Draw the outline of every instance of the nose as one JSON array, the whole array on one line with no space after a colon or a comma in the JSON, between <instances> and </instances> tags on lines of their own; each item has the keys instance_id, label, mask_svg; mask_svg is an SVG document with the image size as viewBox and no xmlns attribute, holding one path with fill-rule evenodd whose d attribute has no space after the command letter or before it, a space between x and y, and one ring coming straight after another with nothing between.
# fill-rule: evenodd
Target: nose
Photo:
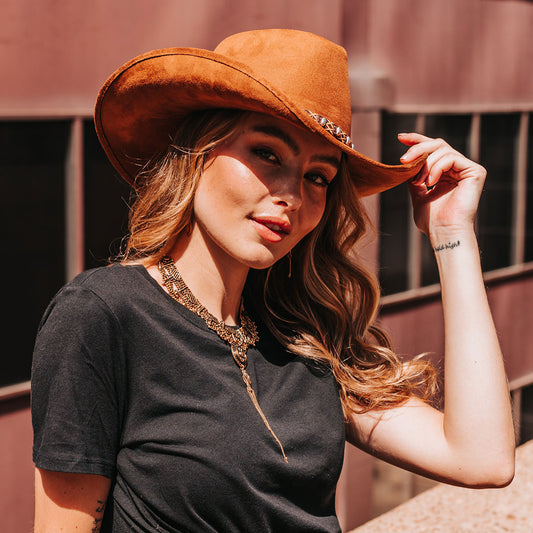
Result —
<instances>
[{"instance_id":1,"label":"nose","mask_svg":"<svg viewBox=\"0 0 533 533\"><path fill-rule=\"evenodd\" d=\"M277 205L281 205L287 207L291 210L295 210L299 209L302 203L302 181L297 175L283 175L277 180L276 187L273 193L274 200Z\"/></svg>"}]
</instances>

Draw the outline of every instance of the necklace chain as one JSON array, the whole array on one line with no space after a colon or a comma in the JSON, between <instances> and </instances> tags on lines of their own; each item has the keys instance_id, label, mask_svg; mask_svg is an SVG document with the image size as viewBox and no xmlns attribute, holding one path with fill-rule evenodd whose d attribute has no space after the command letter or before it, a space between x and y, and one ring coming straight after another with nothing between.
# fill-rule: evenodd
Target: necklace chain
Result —
<instances>
[{"instance_id":1,"label":"necklace chain","mask_svg":"<svg viewBox=\"0 0 533 533\"><path fill-rule=\"evenodd\" d=\"M217 333L219 337L230 345L233 359L241 371L242 377L248 393L255 407L267 428L281 449L284 460L288 462L283 446L279 439L274 432L260 407L249 375L246 370L247 364L247 351L250 346L254 346L259 339L256 325L245 311L242 302L240 308L240 327L236 329L228 326L213 315L200 303L185 283L171 257L165 256L158 262L158 268L161 274L163 284L171 297L188 309L201 317L209 328Z\"/></svg>"}]
</instances>

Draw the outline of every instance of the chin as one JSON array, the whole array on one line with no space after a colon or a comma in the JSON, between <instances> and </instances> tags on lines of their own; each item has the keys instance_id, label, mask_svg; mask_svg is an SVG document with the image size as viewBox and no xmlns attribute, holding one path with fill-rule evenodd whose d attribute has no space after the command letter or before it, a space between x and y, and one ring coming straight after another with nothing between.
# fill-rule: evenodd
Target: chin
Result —
<instances>
[{"instance_id":1,"label":"chin","mask_svg":"<svg viewBox=\"0 0 533 533\"><path fill-rule=\"evenodd\" d=\"M252 260L244 261L244 262L250 269L261 270L269 268L274 265L277 261L279 259L273 259L269 260Z\"/></svg>"},{"instance_id":2,"label":"chin","mask_svg":"<svg viewBox=\"0 0 533 533\"><path fill-rule=\"evenodd\" d=\"M241 262L249 268L253 269L258 270L266 269L274 265L282 256L278 257L269 252L265 253L260 253L256 255L250 255L241 258Z\"/></svg>"}]
</instances>

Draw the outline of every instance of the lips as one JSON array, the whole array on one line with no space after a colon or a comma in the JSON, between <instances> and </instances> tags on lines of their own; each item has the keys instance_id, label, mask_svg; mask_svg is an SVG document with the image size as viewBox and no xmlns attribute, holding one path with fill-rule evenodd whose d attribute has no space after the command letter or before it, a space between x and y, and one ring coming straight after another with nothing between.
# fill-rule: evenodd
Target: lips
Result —
<instances>
[{"instance_id":1,"label":"lips","mask_svg":"<svg viewBox=\"0 0 533 533\"><path fill-rule=\"evenodd\" d=\"M292 231L292 227L289 221L275 217L270 217L257 216L250 218L254 224L256 229L261 237L270 242L279 242Z\"/></svg>"}]
</instances>

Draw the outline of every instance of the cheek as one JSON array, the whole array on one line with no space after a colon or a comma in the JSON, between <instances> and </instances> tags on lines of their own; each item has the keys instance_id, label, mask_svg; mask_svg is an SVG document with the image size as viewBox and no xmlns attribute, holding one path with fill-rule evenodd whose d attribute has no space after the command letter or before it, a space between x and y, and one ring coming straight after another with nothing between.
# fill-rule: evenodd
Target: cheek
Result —
<instances>
[{"instance_id":1,"label":"cheek","mask_svg":"<svg viewBox=\"0 0 533 533\"><path fill-rule=\"evenodd\" d=\"M324 214L326 205L326 201L325 197L312 197L314 198L309 198L306 204L302 210L302 224L305 228L306 233L308 233L314 229L320 222Z\"/></svg>"},{"instance_id":2,"label":"cheek","mask_svg":"<svg viewBox=\"0 0 533 533\"><path fill-rule=\"evenodd\" d=\"M249 170L233 158L218 156L213 161L206 169L199 181L194 200L195 213L208 216L221 215L230 218L236 207L245 207L254 196L253 181Z\"/></svg>"}]
</instances>

